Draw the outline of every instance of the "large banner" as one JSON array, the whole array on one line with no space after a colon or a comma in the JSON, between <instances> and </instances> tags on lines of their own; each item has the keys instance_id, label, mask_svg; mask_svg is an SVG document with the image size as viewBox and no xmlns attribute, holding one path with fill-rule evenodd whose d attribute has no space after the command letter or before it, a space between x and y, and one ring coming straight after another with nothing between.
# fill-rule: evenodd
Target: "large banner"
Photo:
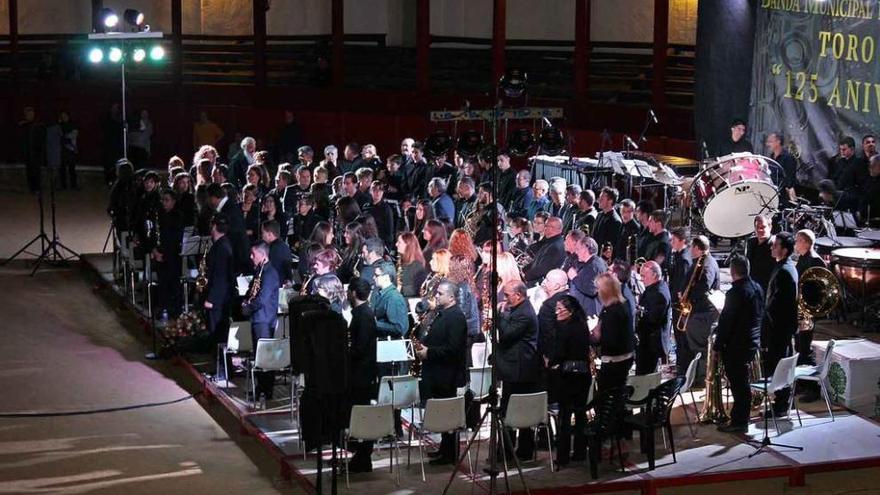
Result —
<instances>
[{"instance_id":1,"label":"large banner","mask_svg":"<svg viewBox=\"0 0 880 495\"><path fill-rule=\"evenodd\" d=\"M877 0L759 0L757 8L750 123L752 141L757 151L764 150L763 141L768 132L781 131L802 165L798 175L801 183L814 182L825 177L828 159L837 153L837 143L842 136L853 136L859 151L861 136L880 131L880 13Z\"/></svg>"}]
</instances>

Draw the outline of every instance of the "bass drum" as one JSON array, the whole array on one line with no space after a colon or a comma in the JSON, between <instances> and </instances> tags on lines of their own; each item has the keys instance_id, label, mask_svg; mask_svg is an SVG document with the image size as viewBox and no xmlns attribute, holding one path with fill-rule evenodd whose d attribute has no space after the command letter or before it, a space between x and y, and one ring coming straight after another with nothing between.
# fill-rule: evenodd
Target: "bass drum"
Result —
<instances>
[{"instance_id":1,"label":"bass drum","mask_svg":"<svg viewBox=\"0 0 880 495\"><path fill-rule=\"evenodd\" d=\"M706 229L714 235L724 238L738 238L751 234L754 229L754 219L756 215L775 211L779 204L777 190L770 176L768 162L763 156L746 153L736 153L722 157L695 176L690 186L691 207L696 209Z\"/></svg>"},{"instance_id":2,"label":"bass drum","mask_svg":"<svg viewBox=\"0 0 880 495\"><path fill-rule=\"evenodd\" d=\"M834 250L832 254L832 264L837 275L843 282L851 294L861 297L871 297L877 295L880 290L880 248L843 248Z\"/></svg>"}]
</instances>

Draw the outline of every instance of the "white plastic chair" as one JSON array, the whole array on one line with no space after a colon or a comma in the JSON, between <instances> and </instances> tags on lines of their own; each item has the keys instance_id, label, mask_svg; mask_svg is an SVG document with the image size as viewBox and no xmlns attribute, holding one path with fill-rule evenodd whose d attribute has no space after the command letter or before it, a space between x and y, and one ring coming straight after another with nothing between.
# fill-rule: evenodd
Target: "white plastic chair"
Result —
<instances>
[{"instance_id":1,"label":"white plastic chair","mask_svg":"<svg viewBox=\"0 0 880 495\"><path fill-rule=\"evenodd\" d=\"M217 362L216 370L219 372L222 363L224 371L226 387L229 388L229 374L228 361L227 357L231 355L248 354L253 353L253 343L251 329L251 323L248 321L233 322L230 326L226 343L218 343Z\"/></svg>"},{"instance_id":2,"label":"white plastic chair","mask_svg":"<svg viewBox=\"0 0 880 495\"><path fill-rule=\"evenodd\" d=\"M791 408L796 395L795 390L797 381L809 381L818 383L827 407L830 416L833 422L834 417L827 388L826 381L829 372L832 359L832 352L835 346L835 340L830 340L827 344L824 357L821 364L817 366L808 365L796 366L794 384L792 388L791 399L792 403L789 407ZM802 425L799 414L798 416L799 422Z\"/></svg>"},{"instance_id":3,"label":"white plastic chair","mask_svg":"<svg viewBox=\"0 0 880 495\"><path fill-rule=\"evenodd\" d=\"M423 421L417 432L419 436L419 450L422 481L426 482L424 466L423 437L426 433L458 433L466 428L465 407L465 397L454 397L443 399L431 399L427 400ZM468 450L468 462L473 470L470 454Z\"/></svg>"},{"instance_id":4,"label":"white plastic chair","mask_svg":"<svg viewBox=\"0 0 880 495\"><path fill-rule=\"evenodd\" d=\"M266 372L271 371L289 371L291 366L290 345L289 339L265 339L261 338L257 342L255 356L249 373L250 389L253 395L254 401L254 407L256 407L256 393L255 374L258 370Z\"/></svg>"},{"instance_id":5,"label":"white plastic chair","mask_svg":"<svg viewBox=\"0 0 880 495\"><path fill-rule=\"evenodd\" d=\"M755 390L763 393L766 387L766 394L764 398L765 411L770 409L775 427L778 435L779 429L775 413L770 405L770 396L780 390L793 386L795 378L795 371L797 359L800 354L796 353L793 356L781 359L778 363L771 379L765 378L758 382L750 383L751 390ZM788 409L790 413L791 407L791 400L789 400ZM800 421L799 411L796 410L799 421Z\"/></svg>"},{"instance_id":6,"label":"white plastic chair","mask_svg":"<svg viewBox=\"0 0 880 495\"><path fill-rule=\"evenodd\" d=\"M398 467L396 482L398 487L400 483L399 458L399 448L396 447L393 406L389 404L383 405L353 405L351 411L349 428L344 440L343 448L348 451L348 443L351 439L378 442L385 440L389 441L390 466L393 472L394 464L394 451L397 448ZM348 465L350 456L346 456L346 487L350 486Z\"/></svg>"},{"instance_id":7,"label":"white plastic chair","mask_svg":"<svg viewBox=\"0 0 880 495\"><path fill-rule=\"evenodd\" d=\"M693 438L697 438L696 432L693 426L693 424L687 411L687 407L684 401L682 394L689 392L691 396L695 417L699 417L699 410L697 409L695 397L693 393L693 387L696 376L697 368L699 362L702 357L702 353L698 352L687 368L685 376L686 380L679 393L678 396L681 399L682 407L688 426Z\"/></svg>"},{"instance_id":8,"label":"white plastic chair","mask_svg":"<svg viewBox=\"0 0 880 495\"><path fill-rule=\"evenodd\" d=\"M408 375L400 375L398 376L383 376L380 380L377 401L377 405L392 405L394 410L410 409L410 424L414 424L415 416L415 407L420 404L419 378ZM411 461L409 448L411 447L412 437L411 428L408 435L407 466Z\"/></svg>"},{"instance_id":9,"label":"white plastic chair","mask_svg":"<svg viewBox=\"0 0 880 495\"><path fill-rule=\"evenodd\" d=\"M492 376L492 367L473 367L469 369L469 383L468 388L473 392L475 402L484 399L488 394L491 386Z\"/></svg>"},{"instance_id":10,"label":"white plastic chair","mask_svg":"<svg viewBox=\"0 0 880 495\"><path fill-rule=\"evenodd\" d=\"M507 411L504 421L506 427L515 429L528 428L535 428L534 434L536 439L540 427L547 429L547 442L550 455L550 464L551 472L554 472L552 444L550 440L551 435L549 430L548 411L548 392L538 392L529 394L511 394L508 404ZM537 458L537 448L533 453Z\"/></svg>"}]
</instances>

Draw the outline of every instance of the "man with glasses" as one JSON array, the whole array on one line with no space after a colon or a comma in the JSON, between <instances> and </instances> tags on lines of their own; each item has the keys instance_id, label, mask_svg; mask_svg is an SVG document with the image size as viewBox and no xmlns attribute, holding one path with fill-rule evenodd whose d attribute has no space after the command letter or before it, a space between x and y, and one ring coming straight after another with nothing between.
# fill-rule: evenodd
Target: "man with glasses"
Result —
<instances>
[{"instance_id":1,"label":"man with glasses","mask_svg":"<svg viewBox=\"0 0 880 495\"><path fill-rule=\"evenodd\" d=\"M389 263L379 263L372 269L374 287L370 299L370 305L376 319L376 335L380 338L392 337L396 339L404 337L409 327L408 305L405 299L398 290L394 282L394 273L393 266Z\"/></svg>"},{"instance_id":2,"label":"man with glasses","mask_svg":"<svg viewBox=\"0 0 880 495\"><path fill-rule=\"evenodd\" d=\"M544 212L549 210L550 206L550 200L548 195L549 189L549 184L546 180L540 179L535 181L534 185L532 186L533 196L533 200L527 209L527 218L530 220L535 220L537 212Z\"/></svg>"},{"instance_id":3,"label":"man with glasses","mask_svg":"<svg viewBox=\"0 0 880 495\"><path fill-rule=\"evenodd\" d=\"M529 170L522 170L516 173L515 182L515 190L511 193L509 203L506 205L509 218L510 217L532 218L528 216L528 212L534 200L534 194L530 186L531 176Z\"/></svg>"}]
</instances>

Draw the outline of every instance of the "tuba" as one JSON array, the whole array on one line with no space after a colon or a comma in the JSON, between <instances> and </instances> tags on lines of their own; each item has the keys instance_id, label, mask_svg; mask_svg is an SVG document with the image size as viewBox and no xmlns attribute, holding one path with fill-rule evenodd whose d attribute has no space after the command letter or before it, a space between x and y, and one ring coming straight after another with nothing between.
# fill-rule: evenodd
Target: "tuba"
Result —
<instances>
[{"instance_id":1,"label":"tuba","mask_svg":"<svg viewBox=\"0 0 880 495\"><path fill-rule=\"evenodd\" d=\"M714 346L716 337L713 333L710 337L708 342L706 363L705 396L699 418L700 422L720 424L726 422L729 418L724 406L722 390L723 365L716 352L714 352Z\"/></svg>"},{"instance_id":2,"label":"tuba","mask_svg":"<svg viewBox=\"0 0 880 495\"><path fill-rule=\"evenodd\" d=\"M841 297L841 288L834 274L826 268L817 266L807 269L799 279L798 286L798 309L799 331L811 331L813 327L813 319L827 315L837 306Z\"/></svg>"}]
</instances>

